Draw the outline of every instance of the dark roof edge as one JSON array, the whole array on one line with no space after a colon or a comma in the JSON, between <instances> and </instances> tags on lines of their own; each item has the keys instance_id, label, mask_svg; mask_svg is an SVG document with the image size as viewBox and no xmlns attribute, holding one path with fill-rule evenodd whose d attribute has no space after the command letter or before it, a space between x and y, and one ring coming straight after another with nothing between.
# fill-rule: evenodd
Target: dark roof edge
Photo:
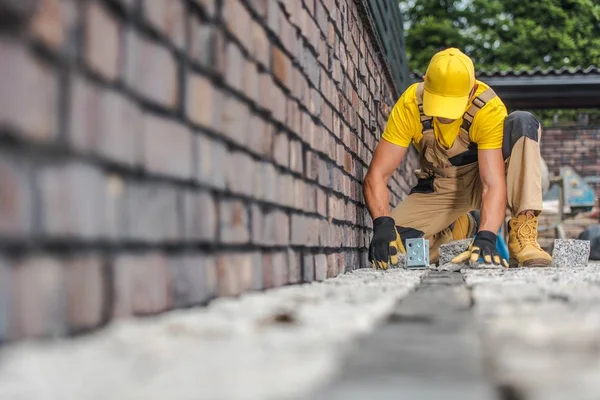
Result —
<instances>
[{"instance_id":1,"label":"dark roof edge","mask_svg":"<svg viewBox=\"0 0 600 400\"><path fill-rule=\"evenodd\" d=\"M492 71L481 70L476 73L477 78L492 77L508 77L531 76L548 76L557 75L566 76L589 75L600 75L600 69L594 65L586 67L579 66L570 68L566 66L557 69L552 67L543 69L539 66L530 70L524 69L515 70L511 69L502 71L498 70L490 70ZM419 71L413 71L411 74L411 78L418 80L422 80L423 73Z\"/></svg>"}]
</instances>

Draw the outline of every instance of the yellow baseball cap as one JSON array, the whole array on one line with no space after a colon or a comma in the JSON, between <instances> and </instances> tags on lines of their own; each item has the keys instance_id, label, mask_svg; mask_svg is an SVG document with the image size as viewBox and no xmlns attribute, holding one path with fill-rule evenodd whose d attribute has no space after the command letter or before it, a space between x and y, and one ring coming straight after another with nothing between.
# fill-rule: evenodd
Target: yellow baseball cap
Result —
<instances>
[{"instance_id":1,"label":"yellow baseball cap","mask_svg":"<svg viewBox=\"0 0 600 400\"><path fill-rule=\"evenodd\" d=\"M454 48L449 48L435 54L432 58L426 72L425 76L423 100L423 113L429 116L452 119L459 119L464 113L469 100L470 93L475 84L475 75L474 66L472 60L458 49Z\"/></svg>"}]
</instances>

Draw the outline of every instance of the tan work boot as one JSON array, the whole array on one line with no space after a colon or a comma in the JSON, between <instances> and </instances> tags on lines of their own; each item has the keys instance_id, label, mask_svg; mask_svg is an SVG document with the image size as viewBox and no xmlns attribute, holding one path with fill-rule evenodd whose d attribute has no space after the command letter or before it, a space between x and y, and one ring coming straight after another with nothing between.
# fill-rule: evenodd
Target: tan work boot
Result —
<instances>
[{"instance_id":1,"label":"tan work boot","mask_svg":"<svg viewBox=\"0 0 600 400\"><path fill-rule=\"evenodd\" d=\"M452 232L453 240L457 240L468 239L473 238L477 230L477 224L475 219L469 212L460 216L454 223L452 228Z\"/></svg>"},{"instance_id":2,"label":"tan work boot","mask_svg":"<svg viewBox=\"0 0 600 400\"><path fill-rule=\"evenodd\" d=\"M509 267L546 267L550 266L552 259L550 255L541 248L537 241L537 236L538 218L532 214L523 214L513 218L509 222L509 234L508 247L510 255Z\"/></svg>"}]
</instances>

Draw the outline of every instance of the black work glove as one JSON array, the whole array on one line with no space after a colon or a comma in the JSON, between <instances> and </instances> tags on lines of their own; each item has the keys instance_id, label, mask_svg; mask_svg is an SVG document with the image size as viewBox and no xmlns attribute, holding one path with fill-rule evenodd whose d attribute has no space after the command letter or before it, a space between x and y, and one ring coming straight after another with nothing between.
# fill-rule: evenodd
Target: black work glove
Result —
<instances>
[{"instance_id":1,"label":"black work glove","mask_svg":"<svg viewBox=\"0 0 600 400\"><path fill-rule=\"evenodd\" d=\"M469 249L456 257L450 262L455 263L460 263L465 262L468 260L472 263L477 263L480 257L483 257L484 263L487 264L501 265L507 268L509 267L508 262L503 258L499 254L496 247L497 235L490 231L479 231Z\"/></svg>"},{"instance_id":2,"label":"black work glove","mask_svg":"<svg viewBox=\"0 0 600 400\"><path fill-rule=\"evenodd\" d=\"M379 217L373 220L373 237L370 244L369 251L369 260L375 269L388 269L390 264L394 265L398 263L398 250L403 248L400 237L397 232L394 219L385 215L384 217Z\"/></svg>"}]
</instances>

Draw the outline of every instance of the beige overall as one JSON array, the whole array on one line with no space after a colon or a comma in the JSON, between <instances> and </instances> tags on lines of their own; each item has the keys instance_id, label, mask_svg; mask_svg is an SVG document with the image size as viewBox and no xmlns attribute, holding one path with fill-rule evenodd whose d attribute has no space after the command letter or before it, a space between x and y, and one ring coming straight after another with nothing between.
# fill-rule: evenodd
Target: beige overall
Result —
<instances>
[{"instance_id":1,"label":"beige overall","mask_svg":"<svg viewBox=\"0 0 600 400\"><path fill-rule=\"evenodd\" d=\"M469 140L469 131L476 113L490 100L497 95L490 88L472 101L472 105L463 116L463 122L458 136L451 148L445 149L435 138L433 128L433 118L424 115L422 106L423 84L417 87L417 98L421 118L423 137L419 145L420 169L416 171L418 182L407 198L394 208L392 215L403 242L409 238L423 237L430 240L430 260L435 263L439 258L439 245L453 241L451 225L462 214L481 208L482 186L479 174L477 158L477 145ZM541 171L541 161L539 147L540 125L531 114L517 110L505 119L503 152L505 161L508 204L513 216L524 210L542 211Z\"/></svg>"}]
</instances>

